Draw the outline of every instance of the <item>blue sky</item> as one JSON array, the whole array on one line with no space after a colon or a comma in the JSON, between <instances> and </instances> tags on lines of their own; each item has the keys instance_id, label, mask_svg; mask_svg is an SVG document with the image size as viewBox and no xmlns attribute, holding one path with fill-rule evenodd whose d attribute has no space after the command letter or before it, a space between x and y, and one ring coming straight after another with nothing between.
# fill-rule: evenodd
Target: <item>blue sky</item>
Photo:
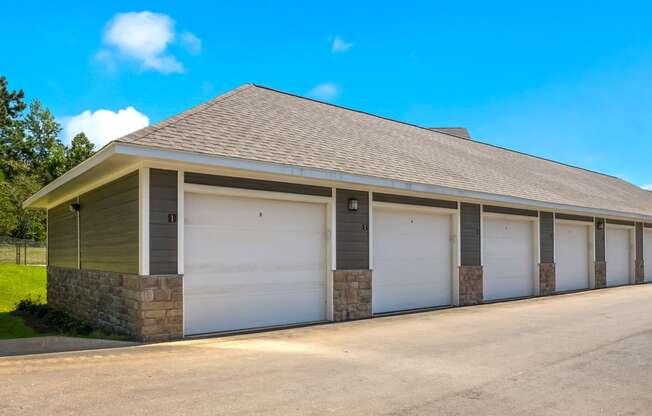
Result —
<instances>
[{"instance_id":1,"label":"blue sky","mask_svg":"<svg viewBox=\"0 0 652 416\"><path fill-rule=\"evenodd\" d=\"M92 3L14 2L3 4L0 23L5 33L0 60L0 74L8 77L11 88L24 88L29 98L40 98L66 127L68 135L81 128L91 131L98 144L121 132L158 121L244 83L252 82L425 126L466 126L478 140L611 174L640 185L652 184L650 158L652 147L652 4L641 2L546 2L534 6L528 2L324 2L307 6L306 2L164 2L113 1Z\"/></svg>"}]
</instances>

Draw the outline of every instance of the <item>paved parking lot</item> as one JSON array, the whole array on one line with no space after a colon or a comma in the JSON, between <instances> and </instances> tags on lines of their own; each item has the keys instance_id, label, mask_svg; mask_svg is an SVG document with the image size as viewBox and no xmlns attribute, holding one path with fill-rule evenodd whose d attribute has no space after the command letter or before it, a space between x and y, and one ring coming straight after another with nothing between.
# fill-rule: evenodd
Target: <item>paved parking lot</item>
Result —
<instances>
[{"instance_id":1,"label":"paved parking lot","mask_svg":"<svg viewBox=\"0 0 652 416\"><path fill-rule=\"evenodd\" d=\"M119 414L177 414L200 415L233 414L299 415L314 414L373 415L387 414L404 415L589 415L649 415L652 404L652 285L617 288L530 300L462 308L224 338L208 339L110 350L0 359L0 414L114 415Z\"/></svg>"}]
</instances>

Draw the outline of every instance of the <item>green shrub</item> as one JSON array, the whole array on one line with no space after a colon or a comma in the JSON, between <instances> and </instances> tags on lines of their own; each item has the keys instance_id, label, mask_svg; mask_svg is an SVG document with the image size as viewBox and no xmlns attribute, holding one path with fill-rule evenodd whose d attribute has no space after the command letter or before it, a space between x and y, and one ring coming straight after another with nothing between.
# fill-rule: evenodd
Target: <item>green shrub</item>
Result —
<instances>
[{"instance_id":1,"label":"green shrub","mask_svg":"<svg viewBox=\"0 0 652 416\"><path fill-rule=\"evenodd\" d=\"M28 318L28 321L38 321L39 326L46 326L49 330L61 333L86 336L93 332L93 328L84 322L73 317L67 313L62 311L52 309L47 305L42 303L39 295L35 300L30 297L20 300L16 305L16 313L20 316Z\"/></svg>"}]
</instances>

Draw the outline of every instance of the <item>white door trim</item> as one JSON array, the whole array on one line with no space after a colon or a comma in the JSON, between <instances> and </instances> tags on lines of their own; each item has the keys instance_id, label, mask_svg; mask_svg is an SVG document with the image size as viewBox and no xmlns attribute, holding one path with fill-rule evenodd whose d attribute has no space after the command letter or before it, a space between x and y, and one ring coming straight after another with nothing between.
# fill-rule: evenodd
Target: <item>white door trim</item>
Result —
<instances>
[{"instance_id":1,"label":"white door trim","mask_svg":"<svg viewBox=\"0 0 652 416\"><path fill-rule=\"evenodd\" d=\"M459 211L456 209L442 208L418 205L384 202L373 202L373 206L381 208L415 211L427 213L447 214L451 215L456 213Z\"/></svg>"},{"instance_id":2,"label":"white door trim","mask_svg":"<svg viewBox=\"0 0 652 416\"><path fill-rule=\"evenodd\" d=\"M257 190L253 190L206 185L192 184L185 183L184 187L186 192L200 193L248 198L282 200L288 201L305 202L328 204L332 203L332 197L328 197L309 195Z\"/></svg>"},{"instance_id":3,"label":"white door trim","mask_svg":"<svg viewBox=\"0 0 652 416\"><path fill-rule=\"evenodd\" d=\"M139 275L149 275L150 271L150 248L149 239L150 195L150 169L146 167L141 167L138 172L139 178Z\"/></svg>"}]
</instances>

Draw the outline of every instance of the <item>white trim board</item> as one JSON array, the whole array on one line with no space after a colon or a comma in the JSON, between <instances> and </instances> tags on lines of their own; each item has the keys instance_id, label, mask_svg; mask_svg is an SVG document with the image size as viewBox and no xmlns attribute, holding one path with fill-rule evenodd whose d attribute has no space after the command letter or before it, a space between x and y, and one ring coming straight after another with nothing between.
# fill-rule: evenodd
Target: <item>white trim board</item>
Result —
<instances>
[{"instance_id":1,"label":"white trim board","mask_svg":"<svg viewBox=\"0 0 652 416\"><path fill-rule=\"evenodd\" d=\"M139 275L149 275L150 267L150 237L149 233L150 229L150 173L149 168L140 168L139 171Z\"/></svg>"}]
</instances>

